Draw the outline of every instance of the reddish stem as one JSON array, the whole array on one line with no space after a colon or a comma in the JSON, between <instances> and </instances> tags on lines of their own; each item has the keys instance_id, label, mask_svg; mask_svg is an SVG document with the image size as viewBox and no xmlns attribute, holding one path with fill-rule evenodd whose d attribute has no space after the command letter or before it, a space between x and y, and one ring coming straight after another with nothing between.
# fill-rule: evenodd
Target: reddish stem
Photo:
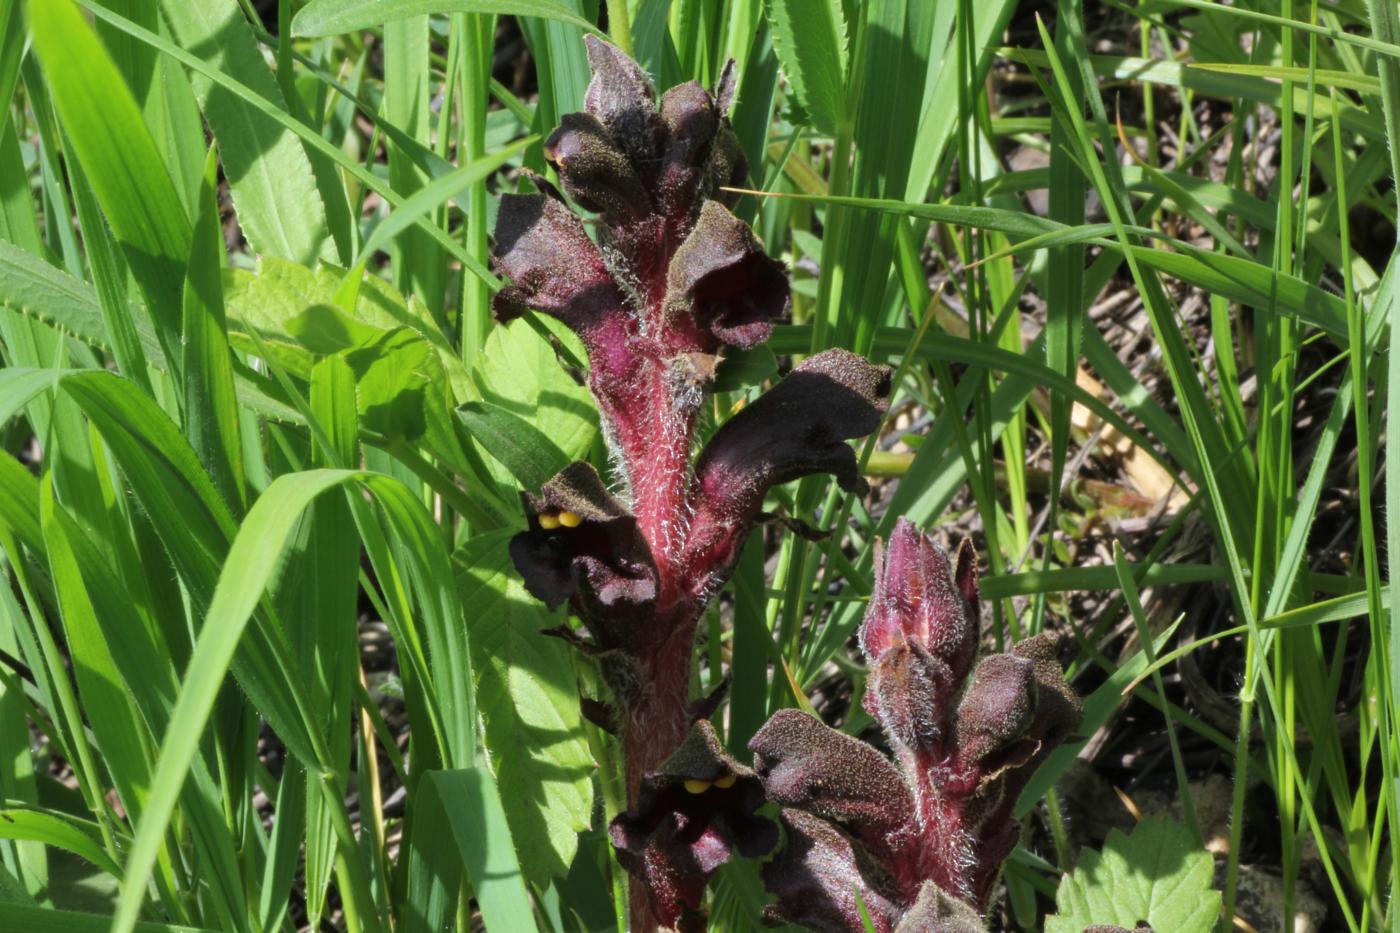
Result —
<instances>
[{"instance_id":1,"label":"reddish stem","mask_svg":"<svg viewBox=\"0 0 1400 933\"><path fill-rule=\"evenodd\" d=\"M690 726L689 692L696 621L693 612L681 617L658 617L656 624L669 627L673 633L656 651L636 660L630 685L615 685L615 693L622 701L622 733L628 806L635 810L642 777L659 766L682 742ZM630 930L634 933L651 933L659 928L646 886L634 880L631 885Z\"/></svg>"}]
</instances>

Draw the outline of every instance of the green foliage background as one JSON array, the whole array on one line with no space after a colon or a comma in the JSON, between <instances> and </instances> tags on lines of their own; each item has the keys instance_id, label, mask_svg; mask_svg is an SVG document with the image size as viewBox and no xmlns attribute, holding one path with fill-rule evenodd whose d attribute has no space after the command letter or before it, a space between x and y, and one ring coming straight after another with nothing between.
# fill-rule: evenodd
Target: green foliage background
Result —
<instances>
[{"instance_id":1,"label":"green foliage background","mask_svg":"<svg viewBox=\"0 0 1400 933\"><path fill-rule=\"evenodd\" d=\"M1134 698L1163 711L1190 838L1199 838L1179 734L1214 746L1235 780L1223 917L1234 908L1247 787L1268 795L1271 843L1290 907L1307 840L1318 850L1334 915L1350 931L1387 927L1400 884L1397 720L1400 524L1386 402L1400 391L1394 239L1400 24L1391 3L1058 0L1029 11L1012 0L614 0L281 0L268 26L250 0L0 0L0 553L0 929L273 931L331 920L349 930L622 929L626 893L602 831L621 801L613 743L578 715L577 690L596 691L597 671L537 631L558 622L525 594L503 551L521 517L516 494L578 457L607 462L595 411L556 355L583 356L569 334L541 319L493 326L488 246L496 196L522 167L545 173L540 139L581 103L588 76L581 35L602 29L666 85L712 80L731 57L742 75L734 119L758 190L738 210L794 271L794 313L766 348L727 362L706 431L759 390L782 356L842 346L900 366L895 407L927 415L903 454L860 447L868 474L898 478L878 511L815 478L776 492L774 508L835 533L820 543L785 534L752 543L707 630L701 688L732 675L727 740L736 751L775 708L804 704L833 667L862 682L848 645L869 589L872 544L899 517L978 528L997 643L1056 626L1077 633L1088 737ZM1181 493L1171 520L1136 560L1090 563L1070 548L1078 514L1055 495L1077 472L1076 404L1116 430ZM1006 872L1008 922L1034 930L1075 860L1054 786L1083 745L1058 752L1019 802L1053 840L1053 852L1020 851ZM1223 645L1239 652L1237 729L1229 735L1173 699L1164 677L1188 653ZM1144 308L1169 403L1118 358L1088 310L1115 281ZM1225 612L1183 638L1176 620L1149 619L1140 589L1213 585ZM710 912L715 930L755 930L764 894L751 864L722 872ZM1345 573L1326 572L1314 525L1339 464L1352 464ZM367 685L355 631L362 609L388 626L398 666L389 684ZM492 76L497 34L515 18L536 93L521 98ZM1253 189L1249 128L1268 115L1279 127L1273 189ZM1086 31L1109 11L1132 27L1109 56ZM1322 427L1303 441L1297 403L1326 387ZM1009 170L998 155L1012 142L1046 152L1044 167ZM1110 657L1100 640L1121 621L1140 633L1139 650ZM1092 628L1073 616L1072 596L1090 590L1111 601ZM1173 543L1200 528L1209 559L1175 560ZM412 740L402 746L383 718L388 702L402 703ZM1182 317L1184 293L1209 303L1203 326ZM1019 96L997 92L997 73L1022 74ZM379 765L405 796L389 811ZM930 287L929 268L954 270L947 292ZM1117 125L1129 96L1143 125ZM1022 316L1030 295L1044 299L1044 317ZM1199 125L1202 101L1229 117ZM1029 465L1044 443L1048 477Z\"/></svg>"}]
</instances>

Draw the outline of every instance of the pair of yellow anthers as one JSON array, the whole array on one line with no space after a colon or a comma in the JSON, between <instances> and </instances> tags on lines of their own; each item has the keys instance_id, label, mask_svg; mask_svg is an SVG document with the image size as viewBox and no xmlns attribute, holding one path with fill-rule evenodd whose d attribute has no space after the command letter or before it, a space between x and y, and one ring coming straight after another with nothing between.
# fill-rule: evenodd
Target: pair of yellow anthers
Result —
<instances>
[{"instance_id":1,"label":"pair of yellow anthers","mask_svg":"<svg viewBox=\"0 0 1400 933\"><path fill-rule=\"evenodd\" d=\"M736 776L733 772L711 781L688 779L683 782L686 790L693 794L702 794L713 786L720 789L728 789L736 783Z\"/></svg>"},{"instance_id":2,"label":"pair of yellow anthers","mask_svg":"<svg viewBox=\"0 0 1400 933\"><path fill-rule=\"evenodd\" d=\"M569 511L562 511L556 514L541 513L538 517L538 522L543 530L553 530L561 527L568 528L574 528L579 526L583 520L579 514Z\"/></svg>"}]
</instances>

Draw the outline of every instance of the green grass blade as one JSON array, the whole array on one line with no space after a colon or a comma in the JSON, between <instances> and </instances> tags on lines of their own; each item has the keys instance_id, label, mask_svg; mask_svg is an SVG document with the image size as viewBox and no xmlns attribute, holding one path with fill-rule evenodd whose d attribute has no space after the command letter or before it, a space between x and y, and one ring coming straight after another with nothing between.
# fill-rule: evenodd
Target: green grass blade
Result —
<instances>
[{"instance_id":1,"label":"green grass blade","mask_svg":"<svg viewBox=\"0 0 1400 933\"><path fill-rule=\"evenodd\" d=\"M337 771L348 772L350 765L350 718L357 668L357 612L359 546L349 505L340 497L324 497L312 504L313 519L295 560L307 569L292 585L282 617L290 624L292 646L301 664L301 672L325 717L319 725L330 735L330 750ZM318 467L338 467L359 462L354 375L347 363L337 355L318 363L312 374L310 404L320 430L313 435L312 463ZM319 920L323 913L336 842L330 813L313 787L306 787L306 890L308 915Z\"/></svg>"},{"instance_id":2,"label":"green grass blade","mask_svg":"<svg viewBox=\"0 0 1400 933\"><path fill-rule=\"evenodd\" d=\"M181 285L192 233L178 195L133 98L107 52L72 0L48 0L28 5L31 33L64 127L143 294L158 337L174 372L179 372Z\"/></svg>"},{"instance_id":3,"label":"green grass blade","mask_svg":"<svg viewBox=\"0 0 1400 933\"><path fill-rule=\"evenodd\" d=\"M384 25L384 111L387 120L401 127L416 140L426 145L431 139L431 107L432 89L429 58L430 46L429 17L424 16L395 18ZM394 244L391 256L394 283L404 294L415 293L422 299L445 332L444 293L444 266L442 252L422 231L416 229L401 234ZM388 153L390 186L400 195L410 197L427 183L427 176L408 154L390 144Z\"/></svg>"},{"instance_id":4,"label":"green grass blade","mask_svg":"<svg viewBox=\"0 0 1400 933\"><path fill-rule=\"evenodd\" d=\"M208 155L185 280L183 312L185 429L191 443L233 513L243 512L246 502L239 419L225 315L221 277L223 238L216 193L218 175L214 148Z\"/></svg>"},{"instance_id":5,"label":"green grass blade","mask_svg":"<svg viewBox=\"0 0 1400 933\"><path fill-rule=\"evenodd\" d=\"M285 768L279 782L273 811L274 817L262 879L258 915L262 930L274 930L280 928L290 906L290 895L300 862L300 853L305 825L304 816L308 789L305 768L293 760Z\"/></svg>"},{"instance_id":6,"label":"green grass blade","mask_svg":"<svg viewBox=\"0 0 1400 933\"><path fill-rule=\"evenodd\" d=\"M109 933L111 921L110 917L73 911L34 907L15 904L0 904L0 928L26 933ZM131 927L137 933L217 933L213 930L174 924L140 922Z\"/></svg>"},{"instance_id":7,"label":"green grass blade","mask_svg":"<svg viewBox=\"0 0 1400 933\"><path fill-rule=\"evenodd\" d=\"M101 21L110 23L200 74L207 76L218 85L236 93L249 104L298 135L304 144L325 156L367 188L379 194L392 206L399 206L405 200L383 178L322 137L319 133L294 118L275 103L266 99L238 80L216 69L162 37L97 5L94 0L78 0L79 4ZM500 282L481 262L445 231L425 219L420 219L418 224L443 248L494 291L500 288ZM408 136L398 133L398 140L412 140ZM443 164L443 171L451 170ZM421 146L415 152L423 153Z\"/></svg>"},{"instance_id":8,"label":"green grass blade","mask_svg":"<svg viewBox=\"0 0 1400 933\"><path fill-rule=\"evenodd\" d=\"M105 220L101 215L93 193L79 162L75 160L68 164L75 206L93 281L112 354L120 371L149 393L153 394L147 366L148 358L147 345L155 352L155 360L162 357L148 325L144 328L146 340L143 344L142 326L144 319L132 309L129 297L127 266Z\"/></svg>"},{"instance_id":9,"label":"green grass blade","mask_svg":"<svg viewBox=\"0 0 1400 933\"><path fill-rule=\"evenodd\" d=\"M190 80L202 111L216 139L240 225L253 251L308 263L335 256L328 238L325 209L306 152L294 134L233 92L218 85L203 74L195 73ZM161 8L176 43L204 59L212 67L229 74L267 100L286 107L282 92L265 62L236 0L162 0Z\"/></svg>"},{"instance_id":10,"label":"green grass blade","mask_svg":"<svg viewBox=\"0 0 1400 933\"><path fill-rule=\"evenodd\" d=\"M487 930L509 932L535 928L534 916L524 884L496 781L485 767L478 766L470 769L430 772L426 779L437 795L471 882Z\"/></svg>"},{"instance_id":11,"label":"green grass blade","mask_svg":"<svg viewBox=\"0 0 1400 933\"><path fill-rule=\"evenodd\" d=\"M97 824L55 812L8 807L0 810L0 838L33 840L68 851L86 860L100 869L116 877L121 875L121 868L103 849L97 834Z\"/></svg>"},{"instance_id":12,"label":"green grass blade","mask_svg":"<svg viewBox=\"0 0 1400 933\"><path fill-rule=\"evenodd\" d=\"M126 873L113 925L113 933L127 933L135 928L154 860L224 680L248 624L280 566L282 554L306 507L322 493L354 478L356 474L343 471L317 471L280 477L254 504L233 543L219 579L166 732L162 740L146 814L140 822L126 861Z\"/></svg>"},{"instance_id":13,"label":"green grass blade","mask_svg":"<svg viewBox=\"0 0 1400 933\"><path fill-rule=\"evenodd\" d=\"M17 85L21 61L25 46L26 32L24 28L22 0L0 0L0 35L0 124L8 125L10 121L10 104Z\"/></svg>"},{"instance_id":14,"label":"green grass blade","mask_svg":"<svg viewBox=\"0 0 1400 933\"><path fill-rule=\"evenodd\" d=\"M80 566L61 523L54 519L55 506L52 483L46 480L41 487L41 513L52 580L58 600L74 674L90 726L106 768L121 795L125 809L132 818L139 818L149 785L151 768L149 735L138 719L130 694L120 688L122 682L80 570Z\"/></svg>"},{"instance_id":15,"label":"green grass blade","mask_svg":"<svg viewBox=\"0 0 1400 933\"><path fill-rule=\"evenodd\" d=\"M481 13L535 17L565 22L591 32L599 32L592 24L558 0L312 0L292 19L293 35L311 37L336 35L368 28L411 17L436 13Z\"/></svg>"},{"instance_id":16,"label":"green grass blade","mask_svg":"<svg viewBox=\"0 0 1400 933\"><path fill-rule=\"evenodd\" d=\"M1373 657L1386 682L1381 695L1389 697L1380 704L1384 798L1387 808L1387 827L1390 835L1391 913L1396 911L1394 900L1400 893L1400 859L1396 858L1395 847L1400 835L1400 788L1397 784L1400 767L1394 745L1397 715L1393 705L1400 692L1400 607L1392 600L1389 613L1382 619L1372 618ZM1400 446L1392 438L1387 441L1384 461L1388 481L1386 485L1386 569L1390 586L1394 587L1400 579L1400 483L1392 478L1400 475ZM1392 56L1378 61L1388 148L1391 158L1392 178L1400 169L1400 63ZM1392 295L1389 321L1390 336L1386 391L1392 407L1400 396L1400 303ZM1369 0L1367 5L1377 37L1389 43L1400 43L1400 19L1394 7L1378 0ZM1393 250L1390 265L1395 267L1399 254ZM1374 602L1378 598L1374 584L1371 588ZM1358 410L1358 419L1365 416Z\"/></svg>"},{"instance_id":17,"label":"green grass blade","mask_svg":"<svg viewBox=\"0 0 1400 933\"><path fill-rule=\"evenodd\" d=\"M1106 681L1083 699L1083 716L1077 735L1088 736L1101 726L1122 702L1124 689L1143 673L1148 666L1147 657L1141 650L1111 671ZM1085 741L1079 740L1066 743L1056 750L1036 772L1017 799L1014 811L1021 816L1032 808L1073 764ZM1154 639L1154 651L1159 654L1167 646L1180 623L1179 618Z\"/></svg>"},{"instance_id":18,"label":"green grass blade","mask_svg":"<svg viewBox=\"0 0 1400 933\"><path fill-rule=\"evenodd\" d=\"M435 179L411 195L376 226L363 245L356 269L362 269L375 251L383 249L404 231L419 222L421 218L442 207L472 185L482 181L506 163L519 156L525 149L536 141L538 137L530 136L517 141L494 153L471 162Z\"/></svg>"}]
</instances>

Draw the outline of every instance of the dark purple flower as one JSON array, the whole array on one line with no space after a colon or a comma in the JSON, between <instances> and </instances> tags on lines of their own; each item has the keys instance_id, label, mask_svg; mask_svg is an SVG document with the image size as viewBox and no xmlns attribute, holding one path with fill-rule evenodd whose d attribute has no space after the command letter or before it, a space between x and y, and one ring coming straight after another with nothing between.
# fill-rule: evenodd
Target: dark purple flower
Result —
<instances>
[{"instance_id":1,"label":"dark purple flower","mask_svg":"<svg viewBox=\"0 0 1400 933\"><path fill-rule=\"evenodd\" d=\"M795 924L816 930L841 929L865 930L859 911L863 905L878 933L891 933L889 918L899 914L897 886L861 846L836 824L796 808L784 808L781 814L784 842L777 855L761 870L765 887L777 900L764 908L764 920L772 925ZM857 927L832 925L852 916L857 920Z\"/></svg>"},{"instance_id":2,"label":"dark purple flower","mask_svg":"<svg viewBox=\"0 0 1400 933\"><path fill-rule=\"evenodd\" d=\"M868 434L879 426L890 389L891 371L841 349L832 349L808 358L780 383L723 425L702 453L695 467L697 491L685 554L694 582L704 588L727 575L747 534L760 513L764 496L772 486L814 473L831 472L846 491L864 491L855 455L845 439Z\"/></svg>"},{"instance_id":3,"label":"dark purple flower","mask_svg":"<svg viewBox=\"0 0 1400 933\"><path fill-rule=\"evenodd\" d=\"M644 776L636 809L615 817L609 829L621 865L646 883L651 893L654 919L668 927L705 929L700 910L704 889L711 875L737 851L746 858L758 858L771 851L779 839L776 824L756 812L765 802L763 789L755 773L726 754L709 721L701 719L694 724L683 743L655 771Z\"/></svg>"},{"instance_id":4,"label":"dark purple flower","mask_svg":"<svg viewBox=\"0 0 1400 933\"><path fill-rule=\"evenodd\" d=\"M658 593L657 569L630 513L606 488L595 470L587 463L574 463L545 484L538 495L524 495L530 530L511 539L510 554L529 592L552 608L568 601L579 616L592 622L591 631L603 651L630 646L628 640L646 636L649 628L641 623L652 614Z\"/></svg>"},{"instance_id":5,"label":"dark purple flower","mask_svg":"<svg viewBox=\"0 0 1400 933\"><path fill-rule=\"evenodd\" d=\"M782 806L788 846L765 870L765 882L778 899L771 909L773 918L835 933L865 929L851 892L858 892L878 931L979 929L976 913L986 908L1002 863L1014 846L1019 829L1011 814L1015 800L1036 768L1079 722L1081 707L1055 658L1056 639L1048 634L1031 638L975 666L979 605L975 556L965 541L955 565L935 543L902 519L877 564L876 588L861 630L861 643L871 667L865 706L883 727L895 752L896 765L868 746L792 709L777 712L749 743L767 796Z\"/></svg>"}]
</instances>

